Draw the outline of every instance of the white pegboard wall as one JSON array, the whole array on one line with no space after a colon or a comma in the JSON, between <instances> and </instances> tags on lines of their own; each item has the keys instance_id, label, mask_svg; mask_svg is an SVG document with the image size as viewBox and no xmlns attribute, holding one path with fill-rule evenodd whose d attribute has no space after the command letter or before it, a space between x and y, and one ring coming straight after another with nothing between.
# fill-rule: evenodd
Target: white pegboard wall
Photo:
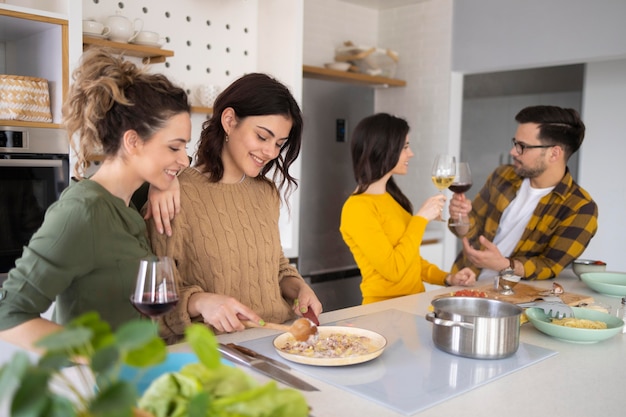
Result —
<instances>
[{"instance_id":1,"label":"white pegboard wall","mask_svg":"<svg viewBox=\"0 0 626 417\"><path fill-rule=\"evenodd\" d=\"M187 90L193 103L198 104L195 93L199 85L214 84L223 89L233 81L243 75L257 70L257 18L258 0L187 0L165 1L143 0L83 0L83 19L96 19L104 24L107 17L119 11L126 17L132 20L138 18L142 20L144 30L158 32L166 41L163 48L174 51L174 56L167 59L165 63L151 65L151 70L165 74Z\"/></svg>"}]
</instances>

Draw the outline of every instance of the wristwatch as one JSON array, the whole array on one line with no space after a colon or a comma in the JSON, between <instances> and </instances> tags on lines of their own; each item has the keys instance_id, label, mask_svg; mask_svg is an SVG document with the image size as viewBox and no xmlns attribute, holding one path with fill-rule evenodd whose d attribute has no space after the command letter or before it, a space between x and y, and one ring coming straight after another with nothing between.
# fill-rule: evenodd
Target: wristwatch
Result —
<instances>
[{"instance_id":1,"label":"wristwatch","mask_svg":"<svg viewBox=\"0 0 626 417\"><path fill-rule=\"evenodd\" d=\"M515 273L515 267L514 260L511 258L506 258L509 260L510 264L508 267L500 271L500 275L514 275Z\"/></svg>"}]
</instances>

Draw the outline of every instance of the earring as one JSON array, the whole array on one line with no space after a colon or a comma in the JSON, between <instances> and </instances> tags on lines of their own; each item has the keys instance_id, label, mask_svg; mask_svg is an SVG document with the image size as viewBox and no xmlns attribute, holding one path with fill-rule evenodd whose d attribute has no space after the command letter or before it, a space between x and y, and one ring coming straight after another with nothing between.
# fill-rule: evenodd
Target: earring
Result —
<instances>
[{"instance_id":1,"label":"earring","mask_svg":"<svg viewBox=\"0 0 626 417\"><path fill-rule=\"evenodd\" d=\"M225 142L229 142L229 137L227 133L225 137Z\"/></svg>"}]
</instances>

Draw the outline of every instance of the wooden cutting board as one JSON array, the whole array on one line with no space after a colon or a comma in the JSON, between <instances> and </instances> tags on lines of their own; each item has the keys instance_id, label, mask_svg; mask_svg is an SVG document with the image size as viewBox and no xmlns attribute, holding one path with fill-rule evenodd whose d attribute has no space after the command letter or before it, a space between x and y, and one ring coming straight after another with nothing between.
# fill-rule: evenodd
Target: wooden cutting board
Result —
<instances>
[{"instance_id":1,"label":"wooden cutting board","mask_svg":"<svg viewBox=\"0 0 626 417\"><path fill-rule=\"evenodd\" d=\"M499 291L494 289L492 284L478 287L469 287L469 289L483 292L487 294L487 298L500 300L510 302L516 304L520 303L531 302L541 296L540 293L547 291L545 288L541 288L520 282L513 288L514 294L512 295L503 295L499 293ZM583 302L586 303L592 303L594 297L568 292L567 291L560 295L561 300L566 304L575 306ZM449 296L449 294L444 294L434 297L436 298Z\"/></svg>"}]
</instances>

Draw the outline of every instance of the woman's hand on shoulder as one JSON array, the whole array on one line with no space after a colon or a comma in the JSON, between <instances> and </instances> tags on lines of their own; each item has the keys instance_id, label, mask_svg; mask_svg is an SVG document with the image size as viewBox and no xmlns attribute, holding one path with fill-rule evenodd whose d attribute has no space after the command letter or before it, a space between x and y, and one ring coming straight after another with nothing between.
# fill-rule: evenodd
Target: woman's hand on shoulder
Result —
<instances>
[{"instance_id":1,"label":"woman's hand on shoulder","mask_svg":"<svg viewBox=\"0 0 626 417\"><path fill-rule=\"evenodd\" d=\"M473 286L476 282L476 275L472 269L466 267L455 273L450 275L448 280L450 285L455 286Z\"/></svg>"},{"instance_id":2,"label":"woman's hand on shoulder","mask_svg":"<svg viewBox=\"0 0 626 417\"><path fill-rule=\"evenodd\" d=\"M446 199L445 195L441 194L437 194L429 198L425 201L421 207L417 212L416 215L423 217L430 221L440 218Z\"/></svg>"},{"instance_id":3,"label":"woman's hand on shoulder","mask_svg":"<svg viewBox=\"0 0 626 417\"><path fill-rule=\"evenodd\" d=\"M244 330L245 327L241 320L249 320L258 323L263 320L255 312L232 297L224 295L204 292L192 294L189 301L189 313L191 317L202 316L204 322L214 328L217 332L224 333L229 333Z\"/></svg>"},{"instance_id":4,"label":"woman's hand on shoulder","mask_svg":"<svg viewBox=\"0 0 626 417\"><path fill-rule=\"evenodd\" d=\"M145 220L152 218L156 229L161 234L166 233L167 237L172 235L171 222L175 215L180 212L180 184L177 177L168 189L162 190L156 188L150 185L148 195L148 201L144 218Z\"/></svg>"}]
</instances>

